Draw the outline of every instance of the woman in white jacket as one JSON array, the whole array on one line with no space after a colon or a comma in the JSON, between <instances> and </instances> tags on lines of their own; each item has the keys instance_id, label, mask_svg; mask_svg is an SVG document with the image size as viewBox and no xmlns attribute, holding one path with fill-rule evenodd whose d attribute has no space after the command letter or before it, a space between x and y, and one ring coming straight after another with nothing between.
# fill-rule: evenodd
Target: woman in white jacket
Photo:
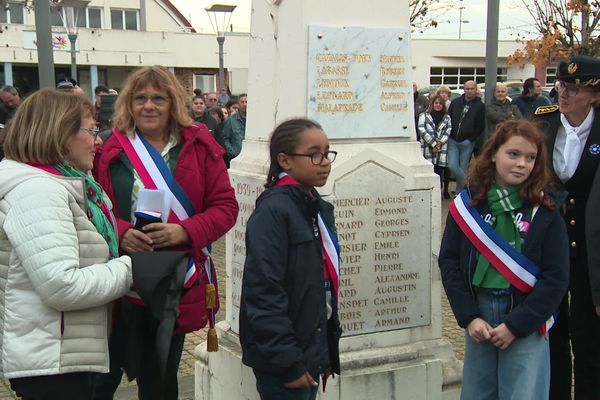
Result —
<instances>
[{"instance_id":1,"label":"woman in white jacket","mask_svg":"<svg viewBox=\"0 0 600 400\"><path fill-rule=\"evenodd\" d=\"M95 151L102 142L95 127L92 104L82 96L64 93L51 89L42 89L25 100L17 110L9 125L4 147L6 157L0 164L0 295L0 373L9 380L14 391L24 399L92 399L94 374L109 371L107 340L110 318L110 302L126 293L132 283L131 262L128 256L118 257L117 237L109 200L88 172L92 167Z\"/></svg>"}]
</instances>

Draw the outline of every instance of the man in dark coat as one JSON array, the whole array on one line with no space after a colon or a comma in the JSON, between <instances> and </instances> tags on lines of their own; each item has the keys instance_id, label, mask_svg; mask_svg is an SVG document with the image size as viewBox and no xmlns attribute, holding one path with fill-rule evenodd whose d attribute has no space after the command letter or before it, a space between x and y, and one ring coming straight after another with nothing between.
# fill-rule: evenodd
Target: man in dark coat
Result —
<instances>
[{"instance_id":1,"label":"man in dark coat","mask_svg":"<svg viewBox=\"0 0 600 400\"><path fill-rule=\"evenodd\" d=\"M456 183L457 193L460 192L465 184L465 177L470 160L476 141L483 132L485 127L485 106L481 100L477 95L477 87L475 81L466 81L463 87L465 93L459 98L452 100L448 112L451 118L452 125L452 129L448 143L448 167L456 179Z\"/></svg>"},{"instance_id":2,"label":"man in dark coat","mask_svg":"<svg viewBox=\"0 0 600 400\"><path fill-rule=\"evenodd\" d=\"M546 141L552 166L552 171L558 185L569 192L564 216L567 224L570 247L570 297L565 295L557 322L550 332L551 362L551 384L550 399L571 399L571 357L569 337L573 346L576 399L600 399L600 320L595 311L595 305L600 305L600 297L592 298L588 268L588 249L586 245L586 224L585 211L593 179L600 163L600 77L600 59L584 56L574 56L569 61L560 63L557 73L559 104L539 107L535 114L547 136ZM600 242L596 242L595 248L589 248L592 252L600 248ZM600 268L598 264L589 264L589 268Z\"/></svg>"}]
</instances>

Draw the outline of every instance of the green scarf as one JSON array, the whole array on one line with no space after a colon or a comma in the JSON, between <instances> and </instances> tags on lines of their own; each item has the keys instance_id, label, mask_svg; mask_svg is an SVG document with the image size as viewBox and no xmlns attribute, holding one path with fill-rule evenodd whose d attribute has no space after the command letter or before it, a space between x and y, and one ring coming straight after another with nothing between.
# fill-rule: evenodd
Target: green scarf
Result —
<instances>
[{"instance_id":1,"label":"green scarf","mask_svg":"<svg viewBox=\"0 0 600 400\"><path fill-rule=\"evenodd\" d=\"M87 217L92 223L105 240L109 247L110 259L114 258L118 256L118 242L115 230L109 219L109 215L105 214L110 212L103 203L104 192L92 176L72 167L66 160L63 164L55 164L54 166L63 176L83 178L85 182L84 193L86 201L87 211Z\"/></svg>"},{"instance_id":2,"label":"green scarf","mask_svg":"<svg viewBox=\"0 0 600 400\"><path fill-rule=\"evenodd\" d=\"M521 251L520 233L515 222L515 215L514 211L522 207L522 202L520 196L521 185L517 186L513 186L506 189L500 187L494 182L486 195L491 212L494 217L494 221L492 226L497 233L518 251ZM491 264L481 253L478 253L477 265L473 279L473 285L485 288L497 288L501 289L508 288L510 284L494 267L490 268Z\"/></svg>"}]
</instances>

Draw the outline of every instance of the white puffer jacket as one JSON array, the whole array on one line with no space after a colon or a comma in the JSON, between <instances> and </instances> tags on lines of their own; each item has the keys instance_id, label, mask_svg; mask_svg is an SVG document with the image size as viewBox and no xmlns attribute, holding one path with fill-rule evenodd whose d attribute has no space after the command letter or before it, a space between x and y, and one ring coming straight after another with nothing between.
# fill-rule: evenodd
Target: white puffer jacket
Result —
<instances>
[{"instance_id":1,"label":"white puffer jacket","mask_svg":"<svg viewBox=\"0 0 600 400\"><path fill-rule=\"evenodd\" d=\"M85 184L83 179L56 176L25 164L4 159L0 165L0 374L7 378L24 377L86 371L93 372L108 372L108 331L111 301L124 295L132 284L131 259L126 255L107 262L109 252L106 242L87 218L84 197Z\"/></svg>"}]
</instances>

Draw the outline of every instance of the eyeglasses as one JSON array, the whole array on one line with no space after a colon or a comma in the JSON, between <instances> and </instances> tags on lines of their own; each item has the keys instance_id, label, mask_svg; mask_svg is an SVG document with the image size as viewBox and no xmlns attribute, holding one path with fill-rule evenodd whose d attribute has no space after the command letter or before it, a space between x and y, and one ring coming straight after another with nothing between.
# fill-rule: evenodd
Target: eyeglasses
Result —
<instances>
[{"instance_id":1,"label":"eyeglasses","mask_svg":"<svg viewBox=\"0 0 600 400\"><path fill-rule=\"evenodd\" d=\"M579 91L579 86L574 84L567 84L562 81L558 81L558 85L557 88L559 92L563 93L568 97L572 97L577 95Z\"/></svg>"},{"instance_id":2,"label":"eyeglasses","mask_svg":"<svg viewBox=\"0 0 600 400\"><path fill-rule=\"evenodd\" d=\"M101 129L95 128L81 128L78 130L88 132L89 134L93 136L94 140L99 136L100 130Z\"/></svg>"},{"instance_id":3,"label":"eyeglasses","mask_svg":"<svg viewBox=\"0 0 600 400\"><path fill-rule=\"evenodd\" d=\"M155 95L149 96L141 94L137 94L132 96L132 101L134 105L138 106L145 105L149 99L155 106L162 106L167 104L170 98L162 95Z\"/></svg>"},{"instance_id":4,"label":"eyeglasses","mask_svg":"<svg viewBox=\"0 0 600 400\"><path fill-rule=\"evenodd\" d=\"M291 156L298 156L307 157L311 158L312 165L320 165L325 158L330 162L335 161L337 155L337 151L329 151L324 153L318 152L306 154L298 153L284 153Z\"/></svg>"}]
</instances>

